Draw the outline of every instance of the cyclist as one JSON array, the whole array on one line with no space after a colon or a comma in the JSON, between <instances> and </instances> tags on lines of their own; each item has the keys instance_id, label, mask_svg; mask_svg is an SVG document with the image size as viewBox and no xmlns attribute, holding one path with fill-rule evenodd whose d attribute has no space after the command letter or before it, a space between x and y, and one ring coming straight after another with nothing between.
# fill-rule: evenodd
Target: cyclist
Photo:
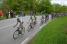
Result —
<instances>
[{"instance_id":1,"label":"cyclist","mask_svg":"<svg viewBox=\"0 0 67 44\"><path fill-rule=\"evenodd\" d=\"M44 22L44 16L42 14L41 21L42 25Z\"/></svg>"},{"instance_id":2,"label":"cyclist","mask_svg":"<svg viewBox=\"0 0 67 44\"><path fill-rule=\"evenodd\" d=\"M48 13L46 16L45 14L45 22L47 22L49 18L49 17Z\"/></svg>"},{"instance_id":3,"label":"cyclist","mask_svg":"<svg viewBox=\"0 0 67 44\"><path fill-rule=\"evenodd\" d=\"M30 27L33 28L33 17L31 15L30 20Z\"/></svg>"},{"instance_id":4,"label":"cyclist","mask_svg":"<svg viewBox=\"0 0 67 44\"><path fill-rule=\"evenodd\" d=\"M44 16L42 14L42 18L44 21Z\"/></svg>"},{"instance_id":5,"label":"cyclist","mask_svg":"<svg viewBox=\"0 0 67 44\"><path fill-rule=\"evenodd\" d=\"M34 22L33 20L35 26L36 23L36 19L37 20L36 16L34 14Z\"/></svg>"},{"instance_id":6,"label":"cyclist","mask_svg":"<svg viewBox=\"0 0 67 44\"><path fill-rule=\"evenodd\" d=\"M21 22L19 18L17 18L17 22L15 26L13 27L16 27L19 23L18 29L17 30L19 34L22 34L23 24L24 22L23 21ZM20 29L21 27L21 31Z\"/></svg>"}]
</instances>

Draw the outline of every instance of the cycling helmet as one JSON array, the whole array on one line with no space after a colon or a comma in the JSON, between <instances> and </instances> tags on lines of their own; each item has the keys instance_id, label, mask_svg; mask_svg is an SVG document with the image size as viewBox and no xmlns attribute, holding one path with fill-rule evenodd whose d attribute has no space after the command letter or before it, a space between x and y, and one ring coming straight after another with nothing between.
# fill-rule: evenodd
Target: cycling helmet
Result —
<instances>
[{"instance_id":1,"label":"cycling helmet","mask_svg":"<svg viewBox=\"0 0 67 44\"><path fill-rule=\"evenodd\" d=\"M17 21L20 22L20 20L21 19L17 18Z\"/></svg>"}]
</instances>

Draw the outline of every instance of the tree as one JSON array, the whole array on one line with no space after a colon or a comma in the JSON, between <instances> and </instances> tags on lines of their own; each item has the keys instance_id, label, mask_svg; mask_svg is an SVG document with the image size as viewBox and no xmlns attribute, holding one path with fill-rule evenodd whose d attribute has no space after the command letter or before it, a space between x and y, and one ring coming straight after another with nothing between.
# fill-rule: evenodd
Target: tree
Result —
<instances>
[{"instance_id":1,"label":"tree","mask_svg":"<svg viewBox=\"0 0 67 44\"><path fill-rule=\"evenodd\" d=\"M23 11L21 10L28 11L33 11L40 12L45 10L46 13L51 13L51 4L49 0L5 0L7 1L3 1L5 2L4 5L6 5L7 9L11 10L11 9L15 11Z\"/></svg>"},{"instance_id":2,"label":"tree","mask_svg":"<svg viewBox=\"0 0 67 44\"><path fill-rule=\"evenodd\" d=\"M37 6L36 9L36 10L40 12L45 10L46 13L51 13L51 4L49 0L39 0L41 1L37 4L35 5Z\"/></svg>"}]
</instances>

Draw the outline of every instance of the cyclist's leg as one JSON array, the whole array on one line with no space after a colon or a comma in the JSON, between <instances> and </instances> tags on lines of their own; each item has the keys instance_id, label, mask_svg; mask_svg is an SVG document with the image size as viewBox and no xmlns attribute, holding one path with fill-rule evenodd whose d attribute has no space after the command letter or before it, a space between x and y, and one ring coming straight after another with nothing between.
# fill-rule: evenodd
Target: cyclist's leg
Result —
<instances>
[{"instance_id":1,"label":"cyclist's leg","mask_svg":"<svg viewBox=\"0 0 67 44\"><path fill-rule=\"evenodd\" d=\"M22 34L22 32L23 31L19 30L19 34Z\"/></svg>"},{"instance_id":2,"label":"cyclist's leg","mask_svg":"<svg viewBox=\"0 0 67 44\"><path fill-rule=\"evenodd\" d=\"M30 23L28 27L28 33L32 28L32 24Z\"/></svg>"},{"instance_id":3,"label":"cyclist's leg","mask_svg":"<svg viewBox=\"0 0 67 44\"><path fill-rule=\"evenodd\" d=\"M30 27L32 30L33 26L32 25L34 24L30 23Z\"/></svg>"},{"instance_id":4,"label":"cyclist's leg","mask_svg":"<svg viewBox=\"0 0 67 44\"><path fill-rule=\"evenodd\" d=\"M17 30L19 35L20 31L19 29L20 29L18 26L16 32Z\"/></svg>"},{"instance_id":5,"label":"cyclist's leg","mask_svg":"<svg viewBox=\"0 0 67 44\"><path fill-rule=\"evenodd\" d=\"M33 21L34 25L36 24L35 20L34 23Z\"/></svg>"},{"instance_id":6,"label":"cyclist's leg","mask_svg":"<svg viewBox=\"0 0 67 44\"><path fill-rule=\"evenodd\" d=\"M43 19L41 19L41 26L43 23Z\"/></svg>"},{"instance_id":7,"label":"cyclist's leg","mask_svg":"<svg viewBox=\"0 0 67 44\"><path fill-rule=\"evenodd\" d=\"M35 25L37 23L36 19L35 21Z\"/></svg>"},{"instance_id":8,"label":"cyclist's leg","mask_svg":"<svg viewBox=\"0 0 67 44\"><path fill-rule=\"evenodd\" d=\"M25 27L22 26L21 28L22 30L21 29L23 35L25 32Z\"/></svg>"},{"instance_id":9,"label":"cyclist's leg","mask_svg":"<svg viewBox=\"0 0 67 44\"><path fill-rule=\"evenodd\" d=\"M20 24L18 28L19 32L18 30L19 34L23 34L22 33L21 29L22 31L21 26Z\"/></svg>"}]
</instances>

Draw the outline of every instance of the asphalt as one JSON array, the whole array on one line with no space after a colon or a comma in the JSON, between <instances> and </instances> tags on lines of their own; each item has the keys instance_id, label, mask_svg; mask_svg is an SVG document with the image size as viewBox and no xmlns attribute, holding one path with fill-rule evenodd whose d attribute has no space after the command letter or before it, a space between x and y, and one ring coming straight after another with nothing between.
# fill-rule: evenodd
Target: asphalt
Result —
<instances>
[{"instance_id":1,"label":"asphalt","mask_svg":"<svg viewBox=\"0 0 67 44\"><path fill-rule=\"evenodd\" d=\"M33 28L30 32L26 31L28 30L29 20L30 16L26 16L24 17L19 17L22 19L23 18L25 30L25 34L23 36L19 36L19 38L15 40L13 38L13 34L17 28L18 27L13 28L13 27L16 23L16 18L6 20L0 21L0 44L27 44L28 41L36 35L36 33L40 31L40 27L43 27L41 26L40 26L40 22L41 16L37 16L37 25L36 23L34 30ZM47 25L48 21L47 23L44 23L44 25ZM51 18L51 16L49 19L50 22Z\"/></svg>"}]
</instances>

